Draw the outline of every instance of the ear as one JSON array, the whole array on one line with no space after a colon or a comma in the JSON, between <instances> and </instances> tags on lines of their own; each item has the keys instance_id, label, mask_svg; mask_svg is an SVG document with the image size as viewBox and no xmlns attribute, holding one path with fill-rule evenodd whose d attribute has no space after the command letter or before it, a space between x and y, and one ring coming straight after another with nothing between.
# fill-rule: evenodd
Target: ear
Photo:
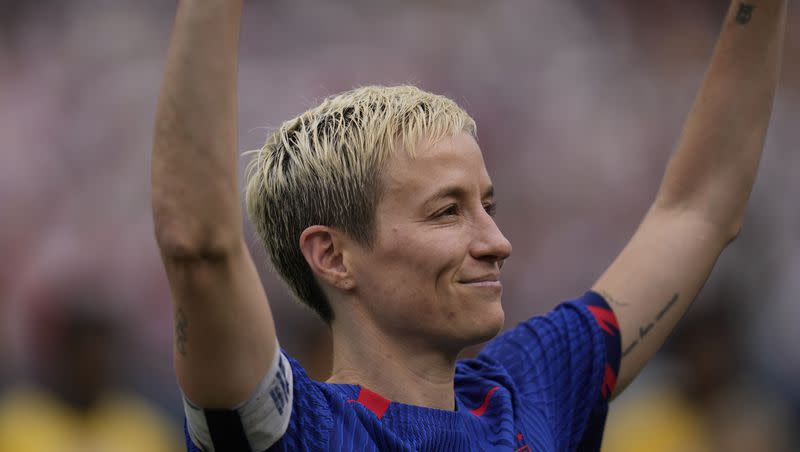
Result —
<instances>
[{"instance_id":1,"label":"ear","mask_svg":"<svg viewBox=\"0 0 800 452\"><path fill-rule=\"evenodd\" d=\"M302 232L299 243L302 254L315 275L323 281L336 288L347 291L353 289L355 284L352 275L346 265L343 253L344 238L340 232L330 227L319 225L315 225L307 228Z\"/></svg>"}]
</instances>

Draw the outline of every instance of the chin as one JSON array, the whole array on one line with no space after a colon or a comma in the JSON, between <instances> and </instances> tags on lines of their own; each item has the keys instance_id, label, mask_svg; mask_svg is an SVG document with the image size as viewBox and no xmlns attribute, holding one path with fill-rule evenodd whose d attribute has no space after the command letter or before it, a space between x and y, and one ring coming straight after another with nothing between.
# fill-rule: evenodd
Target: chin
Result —
<instances>
[{"instance_id":1,"label":"chin","mask_svg":"<svg viewBox=\"0 0 800 452\"><path fill-rule=\"evenodd\" d=\"M498 299L498 302L492 304L491 308L486 310L477 320L475 332L476 337L474 343L480 343L490 340L499 334L503 327L505 318L504 312Z\"/></svg>"}]
</instances>

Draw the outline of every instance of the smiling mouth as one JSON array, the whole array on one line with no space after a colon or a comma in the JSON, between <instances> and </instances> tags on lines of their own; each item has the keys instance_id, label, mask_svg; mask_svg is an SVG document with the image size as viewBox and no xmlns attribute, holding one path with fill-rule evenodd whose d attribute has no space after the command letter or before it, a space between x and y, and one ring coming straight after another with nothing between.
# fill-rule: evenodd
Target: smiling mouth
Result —
<instances>
[{"instance_id":1,"label":"smiling mouth","mask_svg":"<svg viewBox=\"0 0 800 452\"><path fill-rule=\"evenodd\" d=\"M490 276L482 277L469 280L460 281L460 285L461 284L472 287L500 288L502 288L502 284L500 281L498 276L492 275Z\"/></svg>"},{"instance_id":2,"label":"smiling mouth","mask_svg":"<svg viewBox=\"0 0 800 452\"><path fill-rule=\"evenodd\" d=\"M502 283L499 281L479 281L481 282L461 283L464 285L471 288L481 289L498 290L502 290Z\"/></svg>"}]
</instances>

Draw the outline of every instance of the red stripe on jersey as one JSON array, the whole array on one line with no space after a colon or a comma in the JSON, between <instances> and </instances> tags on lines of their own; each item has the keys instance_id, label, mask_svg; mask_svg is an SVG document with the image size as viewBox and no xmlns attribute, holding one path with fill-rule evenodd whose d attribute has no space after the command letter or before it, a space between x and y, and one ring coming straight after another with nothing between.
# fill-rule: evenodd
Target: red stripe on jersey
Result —
<instances>
[{"instance_id":1,"label":"red stripe on jersey","mask_svg":"<svg viewBox=\"0 0 800 452\"><path fill-rule=\"evenodd\" d=\"M607 333L613 336L617 334L614 330L619 331L619 327L615 315L611 310L595 306L587 305L587 307L595 318L601 328ZM611 325L614 329L610 328Z\"/></svg>"},{"instance_id":2,"label":"red stripe on jersey","mask_svg":"<svg viewBox=\"0 0 800 452\"><path fill-rule=\"evenodd\" d=\"M360 390L358 397L356 401L364 406L375 414L379 420L381 419L387 410L391 402L391 401L363 387Z\"/></svg>"},{"instance_id":3,"label":"red stripe on jersey","mask_svg":"<svg viewBox=\"0 0 800 452\"><path fill-rule=\"evenodd\" d=\"M617 377L610 365L606 364L605 371L604 379L602 387L602 394L604 399L607 399L614 390L616 386Z\"/></svg>"},{"instance_id":4,"label":"red stripe on jersey","mask_svg":"<svg viewBox=\"0 0 800 452\"><path fill-rule=\"evenodd\" d=\"M478 416L482 416L486 410L488 406L492 394L500 387L496 386L489 390L480 406L470 411L473 415Z\"/></svg>"}]
</instances>

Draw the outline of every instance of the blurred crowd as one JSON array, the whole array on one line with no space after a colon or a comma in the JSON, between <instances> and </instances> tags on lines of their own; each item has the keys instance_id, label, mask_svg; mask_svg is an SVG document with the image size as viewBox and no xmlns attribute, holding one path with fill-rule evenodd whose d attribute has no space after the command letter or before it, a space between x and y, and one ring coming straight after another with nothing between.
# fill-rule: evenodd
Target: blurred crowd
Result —
<instances>
[{"instance_id":1,"label":"blurred crowd","mask_svg":"<svg viewBox=\"0 0 800 452\"><path fill-rule=\"evenodd\" d=\"M331 94L365 84L413 84L454 98L477 120L480 143L497 191L498 223L515 248L504 270L507 327L585 291L626 243L650 203L706 67L728 2L721 0L690 2L618 0L605 1L457 0L276 0L246 3L240 63L240 149L260 148L267 131ZM170 295L153 236L149 204L149 163L154 111L176 2L119 0L0 0L0 217L0 452L24 450L8 446L9 427L27 420L18 407L39 404L46 395L76 414L124 402L155 440L171 451L182 421L180 400L171 365L173 331ZM800 450L796 429L800 422L800 305L792 295L800 290L800 209L799 153L800 81L800 9L791 4L784 69L762 166L741 236L725 252L702 294L665 350L612 407L606 446L608 452L635 450L671 451ZM330 342L323 323L290 299L249 229L248 235L275 313L280 343L318 378L325 378L330 364Z\"/></svg>"}]
</instances>

